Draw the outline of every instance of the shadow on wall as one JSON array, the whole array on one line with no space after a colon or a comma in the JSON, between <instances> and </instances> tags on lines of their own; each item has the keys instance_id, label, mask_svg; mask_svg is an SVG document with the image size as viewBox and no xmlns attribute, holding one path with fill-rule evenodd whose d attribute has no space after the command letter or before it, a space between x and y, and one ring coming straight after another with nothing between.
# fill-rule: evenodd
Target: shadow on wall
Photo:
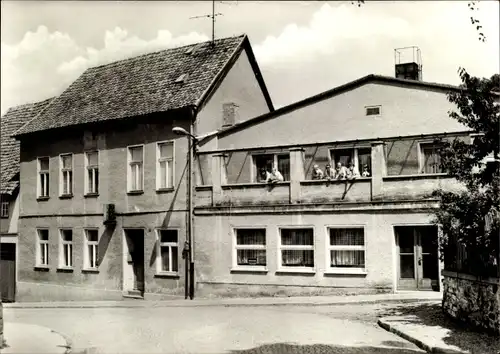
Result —
<instances>
[{"instance_id":1,"label":"shadow on wall","mask_svg":"<svg viewBox=\"0 0 500 354\"><path fill-rule=\"evenodd\" d=\"M234 350L229 353L235 354L262 354L266 353L295 354L366 354L386 353L391 354L411 354L420 353L423 351L415 350L411 344L402 342L384 341L381 347L367 346L352 346L330 345L322 344L302 345L287 343L281 343L265 344L251 349L241 350Z\"/></svg>"},{"instance_id":2,"label":"shadow on wall","mask_svg":"<svg viewBox=\"0 0 500 354\"><path fill-rule=\"evenodd\" d=\"M103 261L116 228L116 224L111 224L106 226L104 231L100 238L99 239L98 246L98 250L97 265L100 266L102 262Z\"/></svg>"}]
</instances>

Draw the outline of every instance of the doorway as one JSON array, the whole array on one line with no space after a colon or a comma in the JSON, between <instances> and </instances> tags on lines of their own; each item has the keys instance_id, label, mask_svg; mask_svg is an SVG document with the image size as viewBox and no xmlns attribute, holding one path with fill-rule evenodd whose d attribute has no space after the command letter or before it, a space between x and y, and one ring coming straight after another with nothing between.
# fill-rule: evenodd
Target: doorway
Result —
<instances>
[{"instance_id":1,"label":"doorway","mask_svg":"<svg viewBox=\"0 0 500 354\"><path fill-rule=\"evenodd\" d=\"M439 291L439 271L438 248L438 230L436 226L394 226L395 231L397 252L398 289L403 290L430 290Z\"/></svg>"},{"instance_id":2,"label":"doorway","mask_svg":"<svg viewBox=\"0 0 500 354\"><path fill-rule=\"evenodd\" d=\"M123 274L123 290L129 294L127 295L139 296L143 297L145 288L144 275L144 229L126 229L124 232L124 258L125 256Z\"/></svg>"},{"instance_id":3,"label":"doorway","mask_svg":"<svg viewBox=\"0 0 500 354\"><path fill-rule=\"evenodd\" d=\"M16 284L16 243L2 243L0 246L0 294L2 302L15 302Z\"/></svg>"}]
</instances>

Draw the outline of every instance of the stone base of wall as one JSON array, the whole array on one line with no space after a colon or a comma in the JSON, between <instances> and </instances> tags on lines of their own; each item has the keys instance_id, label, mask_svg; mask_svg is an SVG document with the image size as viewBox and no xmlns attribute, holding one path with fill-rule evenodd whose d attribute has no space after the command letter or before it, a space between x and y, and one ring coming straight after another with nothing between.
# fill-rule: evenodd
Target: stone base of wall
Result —
<instances>
[{"instance_id":1,"label":"stone base of wall","mask_svg":"<svg viewBox=\"0 0 500 354\"><path fill-rule=\"evenodd\" d=\"M355 288L325 287L301 286L285 286L281 285L251 284L219 283L212 282L197 282L196 297L212 298L215 297L262 297L285 296L311 296L334 295L356 295L369 294L392 293L393 289L389 287Z\"/></svg>"},{"instance_id":2,"label":"stone base of wall","mask_svg":"<svg viewBox=\"0 0 500 354\"><path fill-rule=\"evenodd\" d=\"M496 278L483 279L479 281L477 277L465 274L447 271L443 271L443 297L442 306L444 311L450 316L467 324L500 336L500 279Z\"/></svg>"}]
</instances>

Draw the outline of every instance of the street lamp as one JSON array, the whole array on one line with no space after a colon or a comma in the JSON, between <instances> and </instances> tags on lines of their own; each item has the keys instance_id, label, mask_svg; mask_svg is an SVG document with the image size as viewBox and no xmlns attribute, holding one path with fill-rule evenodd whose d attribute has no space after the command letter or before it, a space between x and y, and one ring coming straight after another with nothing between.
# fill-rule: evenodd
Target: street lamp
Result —
<instances>
[{"instance_id":1,"label":"street lamp","mask_svg":"<svg viewBox=\"0 0 500 354\"><path fill-rule=\"evenodd\" d=\"M193 165L193 155L196 144L198 142L198 138L183 128L179 127L174 127L171 131L175 134L189 137L188 173L188 236L188 240L185 244L183 254L185 256L186 262L189 262L189 274L186 266L185 279L185 297L187 300L188 292L188 284L189 286L189 296L191 300L194 296L194 262L193 255L194 251L193 234Z\"/></svg>"}]
</instances>

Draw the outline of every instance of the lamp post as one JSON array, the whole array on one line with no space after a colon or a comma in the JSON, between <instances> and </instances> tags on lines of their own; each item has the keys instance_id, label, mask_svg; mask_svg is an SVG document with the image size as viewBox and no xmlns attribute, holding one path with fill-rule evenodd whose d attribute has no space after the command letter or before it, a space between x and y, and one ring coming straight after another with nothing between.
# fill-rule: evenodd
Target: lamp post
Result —
<instances>
[{"instance_id":1,"label":"lamp post","mask_svg":"<svg viewBox=\"0 0 500 354\"><path fill-rule=\"evenodd\" d=\"M186 136L189 138L188 167L188 183L188 226L187 230L188 234L187 241L187 255L187 260L189 263L189 278L186 270L185 283L185 298L187 298L189 288L189 295L190 299L193 299L195 286L194 279L194 260L193 255L194 251L193 234L193 166L194 152L198 138L183 128L179 127L175 127L171 130L174 134Z\"/></svg>"}]
</instances>

